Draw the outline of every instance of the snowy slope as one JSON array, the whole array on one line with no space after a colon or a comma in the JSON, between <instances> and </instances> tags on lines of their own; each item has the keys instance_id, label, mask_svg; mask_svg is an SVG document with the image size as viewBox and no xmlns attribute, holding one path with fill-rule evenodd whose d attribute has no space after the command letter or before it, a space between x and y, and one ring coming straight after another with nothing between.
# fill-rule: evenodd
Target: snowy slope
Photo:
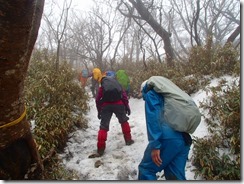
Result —
<instances>
[{"instance_id":1,"label":"snowy slope","mask_svg":"<svg viewBox=\"0 0 244 184\"><path fill-rule=\"evenodd\" d=\"M129 123L131 124L132 137L136 142L132 145L126 147L120 125L114 115L113 116L110 123L110 131L108 132L107 145L104 156L97 158L88 158L89 155L96 152L97 134L100 122L97 118L97 112L94 98L90 98L90 108L91 108L87 115L88 124L89 128L85 130L76 130L71 136L63 154L60 155L64 164L67 168L76 170L79 174L81 180L137 180L138 166L143 156L143 154L147 144L147 137L145 120L144 105L143 99L137 99L131 98L129 101L131 112ZM191 163L192 150L189 151L189 159L186 166L186 176L187 180L201 180L201 178L194 178L194 172L192 171L193 167ZM202 137L208 134L203 117L199 126L194 133L193 136ZM197 105L207 97L206 91L201 90L192 96ZM217 85L218 80L212 80L211 86ZM97 168L93 165L98 161L100 162L101 166Z\"/></svg>"}]
</instances>

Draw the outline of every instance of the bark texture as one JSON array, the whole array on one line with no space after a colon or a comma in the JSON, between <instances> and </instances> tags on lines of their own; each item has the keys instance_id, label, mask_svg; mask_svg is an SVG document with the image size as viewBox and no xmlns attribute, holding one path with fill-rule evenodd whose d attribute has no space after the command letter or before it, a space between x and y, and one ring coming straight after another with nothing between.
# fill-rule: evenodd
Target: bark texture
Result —
<instances>
[{"instance_id":1,"label":"bark texture","mask_svg":"<svg viewBox=\"0 0 244 184\"><path fill-rule=\"evenodd\" d=\"M44 0L14 0L8 1L4 0L0 0L0 179L23 179L26 172L30 169L31 165L36 163L39 168L40 164L40 161L36 145L31 133L29 124L27 121L25 116L20 122L12 126L6 127L3 126L16 120L22 116L25 110L24 93L24 81L32 51L37 37L44 6Z\"/></svg>"}]
</instances>

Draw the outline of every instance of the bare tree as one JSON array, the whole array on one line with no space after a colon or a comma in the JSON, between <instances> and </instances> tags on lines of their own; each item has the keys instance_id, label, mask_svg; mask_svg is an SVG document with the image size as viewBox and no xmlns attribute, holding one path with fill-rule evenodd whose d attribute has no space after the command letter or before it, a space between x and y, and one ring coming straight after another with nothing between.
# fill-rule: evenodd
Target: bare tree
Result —
<instances>
[{"instance_id":1,"label":"bare tree","mask_svg":"<svg viewBox=\"0 0 244 184\"><path fill-rule=\"evenodd\" d=\"M132 14L134 13L134 9L127 3L122 0L121 1L121 2L119 9L121 13L125 16L130 17L132 17L136 19L141 19L147 22L153 29L162 39L164 42L164 48L166 55L167 63L170 65L174 64L172 63L175 58L175 57L171 43L170 38L171 34L166 31L166 29L161 26L152 15L145 6L141 0L129 0L129 1L137 11L139 15L139 16ZM123 5L121 4L125 5L128 11L126 12L123 11L120 7Z\"/></svg>"},{"instance_id":2,"label":"bare tree","mask_svg":"<svg viewBox=\"0 0 244 184\"><path fill-rule=\"evenodd\" d=\"M64 1L63 0L63 5L61 11L61 15L60 13L59 18L55 17L52 17L56 20L58 20L58 22L54 23L54 20L50 20L50 13L49 15L45 15L44 13L44 19L54 35L55 35L55 40L57 45L56 52L56 71L58 71L59 67L60 54L61 44L63 40L67 26L68 22L69 11L72 3L72 0L68 1L70 2ZM50 34L50 33L51 32L47 33ZM52 14L52 11L51 12Z\"/></svg>"},{"instance_id":3,"label":"bare tree","mask_svg":"<svg viewBox=\"0 0 244 184\"><path fill-rule=\"evenodd\" d=\"M171 31L172 31L172 42L174 46L175 53L178 58L182 59L183 54L187 55L190 48L196 45L200 46L211 42L211 45L224 44L229 36L231 39L231 33L234 33L232 38L236 38L240 35L238 32L238 27L240 24L239 15L240 17L240 9L238 1L226 0L206 0L202 1L180 0L170 0L167 6L162 6L165 18L168 19Z\"/></svg>"},{"instance_id":4,"label":"bare tree","mask_svg":"<svg viewBox=\"0 0 244 184\"><path fill-rule=\"evenodd\" d=\"M228 38L226 44L229 43L233 43L237 37L239 34L240 36L240 25L239 25Z\"/></svg>"},{"instance_id":5,"label":"bare tree","mask_svg":"<svg viewBox=\"0 0 244 184\"><path fill-rule=\"evenodd\" d=\"M200 13L201 8L200 7L200 0L197 0L195 5L195 1L187 0L181 0L180 2L175 0L171 0L170 2L171 8L168 16L170 16L172 21L173 18L176 19L176 17L174 17L172 17L172 14L174 14L174 16L176 16L176 13L179 17L180 25L184 27L186 33L187 32L189 34L191 46L193 46L196 44L200 46L201 45L201 41L199 37L198 24ZM185 47L183 45L185 44L182 44L177 33L178 32L178 28L176 31L175 23L171 22L171 27L176 35L177 39L183 47L183 50L186 51ZM167 15L165 9L164 11L167 17Z\"/></svg>"},{"instance_id":6,"label":"bare tree","mask_svg":"<svg viewBox=\"0 0 244 184\"><path fill-rule=\"evenodd\" d=\"M119 47L121 42L122 42L125 35L127 31L130 27L131 23L131 21L129 18L126 22L126 18L124 18L120 29L119 28L119 33L118 40L115 47L113 51L113 55L110 61L110 67L113 71L114 69L114 65L116 61L116 55L117 57Z\"/></svg>"},{"instance_id":7,"label":"bare tree","mask_svg":"<svg viewBox=\"0 0 244 184\"><path fill-rule=\"evenodd\" d=\"M162 62L161 58L158 48L157 44L158 45L156 42L157 39L155 38L156 34L154 37L145 29L143 25L142 25L135 19L133 20L139 25L141 30L143 30L150 39L151 39L155 49L156 54L156 58L154 57L156 61L157 59L161 64ZM150 49L152 57L153 56L154 56L154 50L152 49Z\"/></svg>"},{"instance_id":8,"label":"bare tree","mask_svg":"<svg viewBox=\"0 0 244 184\"><path fill-rule=\"evenodd\" d=\"M0 179L24 179L25 176L30 168L36 171L34 178L41 173L42 164L41 164L37 148L30 129L30 125L26 119L26 109L24 99L24 80L26 75L30 57L36 40L44 6L44 0L32 0L34 1L24 0L12 1L0 0L0 41L1 39L0 49L0 97L0 133L1 137L0 142Z\"/></svg>"},{"instance_id":9,"label":"bare tree","mask_svg":"<svg viewBox=\"0 0 244 184\"><path fill-rule=\"evenodd\" d=\"M76 39L72 41L77 42L77 50L79 57L83 60L87 60L95 66L101 68L103 71L106 67L107 63L110 60L104 59L109 57L108 54L110 48L113 41L114 22L117 21L112 14L111 10L107 9L102 9L100 5L97 3L93 10L90 11L85 20L77 16L76 17L76 22L73 28L74 38Z\"/></svg>"},{"instance_id":10,"label":"bare tree","mask_svg":"<svg viewBox=\"0 0 244 184\"><path fill-rule=\"evenodd\" d=\"M91 65L103 68L109 67L114 68L119 60L131 62L135 60L143 59L145 62L149 59L156 59L162 63L164 55L170 65L173 60L177 61L185 59L191 47L204 45L211 42L211 45L223 44L226 42L235 42L234 45L240 43L240 8L237 1L229 0L205 0L201 1L183 0L171 0L165 1L155 0L151 1L145 0L95 0L93 8L88 14L75 15L67 21L68 23L63 35L61 43L63 53L75 62L87 66ZM55 41L54 34L49 34L47 40L50 44L50 49L55 48ZM49 16L50 23L56 25L54 20ZM45 31L52 33L52 29L49 26ZM127 22L124 18L127 17Z\"/></svg>"}]
</instances>

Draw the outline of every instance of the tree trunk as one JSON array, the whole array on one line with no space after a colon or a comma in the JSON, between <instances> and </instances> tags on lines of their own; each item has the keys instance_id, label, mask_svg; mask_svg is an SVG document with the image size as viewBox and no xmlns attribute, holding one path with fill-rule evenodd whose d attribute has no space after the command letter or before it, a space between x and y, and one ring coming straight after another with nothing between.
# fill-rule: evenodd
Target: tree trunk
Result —
<instances>
[{"instance_id":1,"label":"tree trunk","mask_svg":"<svg viewBox=\"0 0 244 184\"><path fill-rule=\"evenodd\" d=\"M175 58L175 57L172 46L171 45L170 37L170 33L167 32L153 17L143 4L141 0L135 0L137 1L131 0L129 0L133 5L136 9L137 11L140 15L153 29L163 40L164 44L164 48L166 55L166 57L168 65L173 65L173 61Z\"/></svg>"},{"instance_id":2,"label":"tree trunk","mask_svg":"<svg viewBox=\"0 0 244 184\"><path fill-rule=\"evenodd\" d=\"M240 24L232 33L228 38L226 44L229 43L233 43L236 38L240 33Z\"/></svg>"},{"instance_id":3,"label":"tree trunk","mask_svg":"<svg viewBox=\"0 0 244 184\"><path fill-rule=\"evenodd\" d=\"M25 174L28 172L32 164L35 164L36 171L42 169L42 167L36 145L31 133L29 124L26 119L25 112L24 89L24 82L31 54L36 40L44 6L44 0L0 0L0 80L0 179L24 179Z\"/></svg>"}]
</instances>

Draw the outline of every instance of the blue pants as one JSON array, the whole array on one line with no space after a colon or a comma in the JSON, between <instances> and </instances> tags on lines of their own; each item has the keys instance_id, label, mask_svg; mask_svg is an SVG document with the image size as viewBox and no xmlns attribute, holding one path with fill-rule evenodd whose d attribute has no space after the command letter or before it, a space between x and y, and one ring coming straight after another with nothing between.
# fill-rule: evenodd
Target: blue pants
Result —
<instances>
[{"instance_id":1,"label":"blue pants","mask_svg":"<svg viewBox=\"0 0 244 184\"><path fill-rule=\"evenodd\" d=\"M190 148L190 146L186 144L184 140L182 139L166 139L161 141L162 145L160 151L160 156L162 160L162 163L160 167L159 167L152 161L151 154L152 149L149 144L146 149L144 153L144 157L139 165L139 172L138 179L141 180L157 180L156 173L161 171L164 170L164 173L166 180L186 180L185 175L185 169L186 161L187 161Z\"/></svg>"}]
</instances>

